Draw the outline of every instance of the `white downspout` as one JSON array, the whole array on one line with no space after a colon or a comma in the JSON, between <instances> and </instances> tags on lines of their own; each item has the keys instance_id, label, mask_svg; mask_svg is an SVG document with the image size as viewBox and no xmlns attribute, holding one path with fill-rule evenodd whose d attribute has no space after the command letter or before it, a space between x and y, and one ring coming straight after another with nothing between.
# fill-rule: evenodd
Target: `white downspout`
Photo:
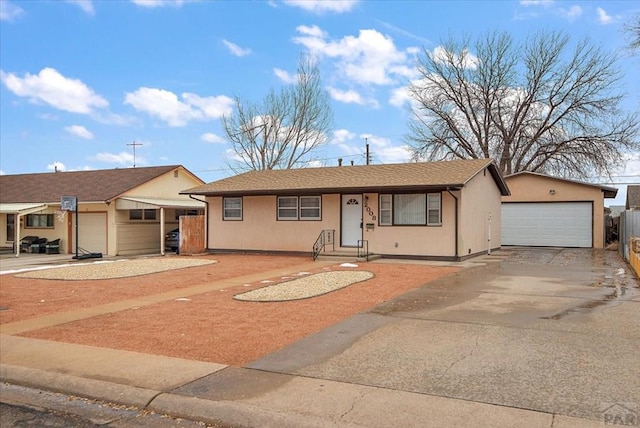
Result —
<instances>
[{"instance_id":1,"label":"white downspout","mask_svg":"<svg viewBox=\"0 0 640 428\"><path fill-rule=\"evenodd\" d=\"M165 234L165 212L164 207L160 207L160 253L163 257L165 254L165 242L164 238Z\"/></svg>"}]
</instances>

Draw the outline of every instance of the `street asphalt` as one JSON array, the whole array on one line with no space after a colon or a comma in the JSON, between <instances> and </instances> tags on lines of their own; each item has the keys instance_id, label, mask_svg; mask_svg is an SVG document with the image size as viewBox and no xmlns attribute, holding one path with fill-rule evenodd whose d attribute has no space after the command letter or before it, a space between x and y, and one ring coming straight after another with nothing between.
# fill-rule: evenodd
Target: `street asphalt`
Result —
<instances>
[{"instance_id":1,"label":"street asphalt","mask_svg":"<svg viewBox=\"0 0 640 428\"><path fill-rule=\"evenodd\" d=\"M599 427L607 423L640 424L640 283L616 252L603 250L542 248L508 248L462 263L463 269L356 315L245 366L238 367L25 338L4 330L0 336L0 401L38 406L36 393L21 393L15 386L31 388L117 403L183 418L234 427L322 427L331 426L402 427L429 426L456 427ZM370 263L393 263L398 261L382 259Z\"/></svg>"}]
</instances>

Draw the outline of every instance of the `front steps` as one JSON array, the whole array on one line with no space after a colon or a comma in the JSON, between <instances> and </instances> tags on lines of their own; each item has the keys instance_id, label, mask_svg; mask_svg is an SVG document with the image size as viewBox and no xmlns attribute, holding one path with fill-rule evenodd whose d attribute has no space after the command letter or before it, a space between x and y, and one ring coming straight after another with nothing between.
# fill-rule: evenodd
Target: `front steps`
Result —
<instances>
[{"instance_id":1,"label":"front steps","mask_svg":"<svg viewBox=\"0 0 640 428\"><path fill-rule=\"evenodd\" d=\"M338 251L329 251L323 252L319 254L316 260L331 261L358 262L360 263L374 260L382 258L378 255L369 253L367 256L362 257L358 257L357 251L341 250Z\"/></svg>"}]
</instances>

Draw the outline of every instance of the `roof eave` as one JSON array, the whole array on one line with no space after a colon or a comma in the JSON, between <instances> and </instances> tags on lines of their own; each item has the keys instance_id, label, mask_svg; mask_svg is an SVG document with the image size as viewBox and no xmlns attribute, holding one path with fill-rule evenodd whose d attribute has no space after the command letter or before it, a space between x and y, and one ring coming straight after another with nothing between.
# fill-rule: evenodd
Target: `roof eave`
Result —
<instances>
[{"instance_id":1,"label":"roof eave","mask_svg":"<svg viewBox=\"0 0 640 428\"><path fill-rule=\"evenodd\" d=\"M179 193L183 194L198 195L211 197L218 196L253 196L276 195L333 194L360 193L383 193L406 192L420 190L443 191L448 189L453 190L458 190L464 187L464 183L444 183L427 185L422 184L416 185L388 186L360 186L333 188L312 188L280 189L246 190L191 191L187 190Z\"/></svg>"}]
</instances>

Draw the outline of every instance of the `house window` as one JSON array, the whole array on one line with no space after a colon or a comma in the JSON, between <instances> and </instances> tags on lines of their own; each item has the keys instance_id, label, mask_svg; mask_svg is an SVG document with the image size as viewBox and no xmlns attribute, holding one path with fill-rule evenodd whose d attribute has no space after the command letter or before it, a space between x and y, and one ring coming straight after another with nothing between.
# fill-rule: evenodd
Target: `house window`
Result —
<instances>
[{"instance_id":1,"label":"house window","mask_svg":"<svg viewBox=\"0 0 640 428\"><path fill-rule=\"evenodd\" d=\"M321 220L321 196L284 196L277 199L277 216L278 220Z\"/></svg>"},{"instance_id":2,"label":"house window","mask_svg":"<svg viewBox=\"0 0 640 428\"><path fill-rule=\"evenodd\" d=\"M15 237L15 221L16 215L14 214L7 214L6 235L6 240L12 242L14 241Z\"/></svg>"},{"instance_id":3,"label":"house window","mask_svg":"<svg viewBox=\"0 0 640 428\"><path fill-rule=\"evenodd\" d=\"M130 209L129 212L129 220L156 220L157 216L157 210L153 209Z\"/></svg>"},{"instance_id":4,"label":"house window","mask_svg":"<svg viewBox=\"0 0 640 428\"><path fill-rule=\"evenodd\" d=\"M300 208L300 220L320 220L321 216L321 200L320 196L301 196L299 200Z\"/></svg>"},{"instance_id":5,"label":"house window","mask_svg":"<svg viewBox=\"0 0 640 428\"><path fill-rule=\"evenodd\" d=\"M432 193L427 195L427 225L441 225L441 193Z\"/></svg>"},{"instance_id":6,"label":"house window","mask_svg":"<svg viewBox=\"0 0 640 428\"><path fill-rule=\"evenodd\" d=\"M298 220L298 196L293 196L291 197L277 197L277 216L278 220Z\"/></svg>"},{"instance_id":7,"label":"house window","mask_svg":"<svg viewBox=\"0 0 640 428\"><path fill-rule=\"evenodd\" d=\"M441 193L430 193L428 194L381 194L379 205L379 225L441 225Z\"/></svg>"},{"instance_id":8,"label":"house window","mask_svg":"<svg viewBox=\"0 0 640 428\"><path fill-rule=\"evenodd\" d=\"M224 197L223 200L223 220L242 220L242 197Z\"/></svg>"},{"instance_id":9,"label":"house window","mask_svg":"<svg viewBox=\"0 0 640 428\"><path fill-rule=\"evenodd\" d=\"M392 195L388 194L380 194L379 211L379 225L392 225Z\"/></svg>"},{"instance_id":10,"label":"house window","mask_svg":"<svg viewBox=\"0 0 640 428\"><path fill-rule=\"evenodd\" d=\"M394 195L393 202L393 216L394 224L399 225L422 225L426 224L426 194L400 194Z\"/></svg>"},{"instance_id":11,"label":"house window","mask_svg":"<svg viewBox=\"0 0 640 428\"><path fill-rule=\"evenodd\" d=\"M175 212L175 220L177 221L179 220L181 216L190 216L203 215L203 211L202 210L194 209L176 209Z\"/></svg>"},{"instance_id":12,"label":"house window","mask_svg":"<svg viewBox=\"0 0 640 428\"><path fill-rule=\"evenodd\" d=\"M54 228L54 214L28 214L26 217L26 228Z\"/></svg>"}]
</instances>

